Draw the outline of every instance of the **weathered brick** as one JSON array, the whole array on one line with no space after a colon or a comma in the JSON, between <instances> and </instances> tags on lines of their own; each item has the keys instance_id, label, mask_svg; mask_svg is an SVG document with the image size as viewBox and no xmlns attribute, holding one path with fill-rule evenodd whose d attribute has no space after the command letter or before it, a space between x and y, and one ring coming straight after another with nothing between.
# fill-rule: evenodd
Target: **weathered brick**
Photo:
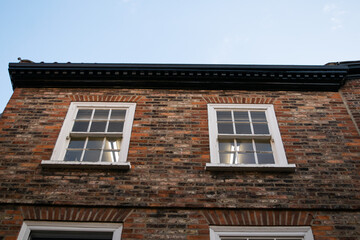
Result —
<instances>
[{"instance_id":1,"label":"weathered brick","mask_svg":"<svg viewBox=\"0 0 360 240\"><path fill-rule=\"evenodd\" d=\"M1 216L3 223L16 226L16 231L0 227L0 234L7 238L16 238L22 219L32 220L83 221L124 222L123 239L161 239L167 236L172 239L208 239L208 225L287 226L312 226L316 239L329 239L354 238L360 231L358 226L360 201L359 157L360 141L355 125L360 126L359 80L351 80L338 92L200 90L134 89L17 88L0 121L1 166L0 199L5 208ZM206 172L203 167L210 161L207 110L207 103L245 103L274 104L277 118L288 161L297 165L295 173L227 172ZM59 169L42 169L41 160L49 160L69 106L72 101L137 102L128 158L132 166L130 171Z\"/></svg>"}]
</instances>

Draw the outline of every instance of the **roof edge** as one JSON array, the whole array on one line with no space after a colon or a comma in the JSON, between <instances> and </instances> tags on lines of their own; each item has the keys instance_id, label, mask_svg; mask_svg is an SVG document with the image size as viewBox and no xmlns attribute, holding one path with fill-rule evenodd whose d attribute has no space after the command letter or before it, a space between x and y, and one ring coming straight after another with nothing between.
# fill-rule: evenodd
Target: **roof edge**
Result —
<instances>
[{"instance_id":1,"label":"roof edge","mask_svg":"<svg viewBox=\"0 0 360 240\"><path fill-rule=\"evenodd\" d=\"M143 88L208 89L240 89L263 90L298 90L337 91L349 76L359 74L360 62L355 61L344 63L330 63L326 65L247 65L225 64L134 64L92 63L9 63L9 72L13 87L72 87Z\"/></svg>"}]
</instances>

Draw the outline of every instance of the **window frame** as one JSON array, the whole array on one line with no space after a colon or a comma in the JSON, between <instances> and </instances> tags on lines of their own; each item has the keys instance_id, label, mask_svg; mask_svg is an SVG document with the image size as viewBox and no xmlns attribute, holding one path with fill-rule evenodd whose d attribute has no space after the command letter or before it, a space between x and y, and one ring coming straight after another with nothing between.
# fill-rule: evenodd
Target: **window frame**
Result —
<instances>
[{"instance_id":1,"label":"window frame","mask_svg":"<svg viewBox=\"0 0 360 240\"><path fill-rule=\"evenodd\" d=\"M112 240L120 240L123 226L121 223L104 223L86 222L88 223L80 222L62 222L40 221L24 221L18 235L17 240L28 240L31 233L31 231L66 231L89 232L113 232Z\"/></svg>"},{"instance_id":2,"label":"window frame","mask_svg":"<svg viewBox=\"0 0 360 240\"><path fill-rule=\"evenodd\" d=\"M57 140L50 160L42 160L42 166L47 167L65 167L63 166L79 168L95 166L105 168L109 168L130 169L131 166L127 159L133 122L135 113L136 103L110 102L72 102L69 107L67 114L64 121ZM79 162L71 161L63 161L66 151L66 149L70 141L70 136L77 112L80 109L125 109L126 111L123 129L123 133L108 133L102 132L98 133L90 132L75 134L76 136L93 137L99 136L102 137L122 136L121 144L118 162L87 162L83 161Z\"/></svg>"},{"instance_id":3,"label":"window frame","mask_svg":"<svg viewBox=\"0 0 360 240\"><path fill-rule=\"evenodd\" d=\"M230 237L272 237L276 238L277 237L300 237L306 240L314 240L313 234L310 226L260 226L262 227L256 226L247 227L239 226L210 226L210 240L224 240Z\"/></svg>"},{"instance_id":4,"label":"window frame","mask_svg":"<svg viewBox=\"0 0 360 240\"><path fill-rule=\"evenodd\" d=\"M243 171L251 170L262 171L294 171L295 164L288 164L284 148L279 129L273 105L271 104L208 104L208 122L209 132L210 154L210 159L211 163L206 163L206 170L221 171L232 171L236 170ZM219 138L216 111L223 110L227 111L234 110L242 110L247 111L256 110L263 110L266 116L269 130L269 134L265 134L264 137L270 137L270 141L272 146L272 150L275 162L274 164L232 164L220 163L219 154L219 144L218 140ZM256 135L254 134L233 134L228 137L235 138L241 138L243 135L243 139L248 138L262 138L261 134Z\"/></svg>"}]
</instances>

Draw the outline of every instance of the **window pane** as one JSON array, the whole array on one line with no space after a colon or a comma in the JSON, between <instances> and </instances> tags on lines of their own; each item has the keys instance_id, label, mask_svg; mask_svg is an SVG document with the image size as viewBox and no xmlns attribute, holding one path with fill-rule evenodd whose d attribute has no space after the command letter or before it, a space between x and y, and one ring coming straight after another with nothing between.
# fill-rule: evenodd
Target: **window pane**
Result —
<instances>
[{"instance_id":1,"label":"window pane","mask_svg":"<svg viewBox=\"0 0 360 240\"><path fill-rule=\"evenodd\" d=\"M89 230L89 231L58 231L52 231L54 230L49 231L43 230L45 231L39 230L32 230L29 239L34 240L111 240L113 235L113 232L94 232Z\"/></svg>"},{"instance_id":2,"label":"window pane","mask_svg":"<svg viewBox=\"0 0 360 240\"><path fill-rule=\"evenodd\" d=\"M217 111L217 121L232 121L231 111Z\"/></svg>"},{"instance_id":3,"label":"window pane","mask_svg":"<svg viewBox=\"0 0 360 240\"><path fill-rule=\"evenodd\" d=\"M252 122L266 122L266 117L265 112L255 112L251 111L250 114L251 114Z\"/></svg>"},{"instance_id":4,"label":"window pane","mask_svg":"<svg viewBox=\"0 0 360 240\"><path fill-rule=\"evenodd\" d=\"M253 149L252 140L243 140L237 139L237 151L243 152L254 151Z\"/></svg>"},{"instance_id":5,"label":"window pane","mask_svg":"<svg viewBox=\"0 0 360 240\"><path fill-rule=\"evenodd\" d=\"M218 123L218 133L223 134L233 134L233 124L231 123Z\"/></svg>"},{"instance_id":6,"label":"window pane","mask_svg":"<svg viewBox=\"0 0 360 240\"><path fill-rule=\"evenodd\" d=\"M254 130L254 134L269 134L269 130L267 124L258 123L260 124L255 123L257 124L253 124Z\"/></svg>"},{"instance_id":7,"label":"window pane","mask_svg":"<svg viewBox=\"0 0 360 240\"><path fill-rule=\"evenodd\" d=\"M101 161L104 162L118 162L119 160L119 151L104 151L103 154Z\"/></svg>"},{"instance_id":8,"label":"window pane","mask_svg":"<svg viewBox=\"0 0 360 240\"><path fill-rule=\"evenodd\" d=\"M231 151L235 151L235 147L234 140L220 140L219 143L219 151L223 152L225 151L229 152Z\"/></svg>"},{"instance_id":9,"label":"window pane","mask_svg":"<svg viewBox=\"0 0 360 240\"><path fill-rule=\"evenodd\" d=\"M99 109L95 110L94 116L93 119L108 119L109 111L110 110L97 110Z\"/></svg>"},{"instance_id":10,"label":"window pane","mask_svg":"<svg viewBox=\"0 0 360 240\"><path fill-rule=\"evenodd\" d=\"M122 132L123 130L124 122L120 121L121 122L109 122L108 131L109 132Z\"/></svg>"},{"instance_id":11,"label":"window pane","mask_svg":"<svg viewBox=\"0 0 360 240\"><path fill-rule=\"evenodd\" d=\"M248 112L246 111L239 112L237 111L233 113L235 114L234 115L235 121L245 122L249 122L249 119Z\"/></svg>"},{"instance_id":12,"label":"window pane","mask_svg":"<svg viewBox=\"0 0 360 240\"><path fill-rule=\"evenodd\" d=\"M236 154L234 153L220 153L220 163L233 164L234 164L236 163L235 159L236 160L235 158Z\"/></svg>"},{"instance_id":13,"label":"window pane","mask_svg":"<svg viewBox=\"0 0 360 240\"><path fill-rule=\"evenodd\" d=\"M107 138L105 142L105 149L120 149L121 143L121 138Z\"/></svg>"},{"instance_id":14,"label":"window pane","mask_svg":"<svg viewBox=\"0 0 360 240\"><path fill-rule=\"evenodd\" d=\"M80 161L81 156L82 152L82 150L67 150L66 155L65 153L64 161Z\"/></svg>"},{"instance_id":15,"label":"window pane","mask_svg":"<svg viewBox=\"0 0 360 240\"><path fill-rule=\"evenodd\" d=\"M111 116L110 119L125 119L126 111L127 110L112 110Z\"/></svg>"},{"instance_id":16,"label":"window pane","mask_svg":"<svg viewBox=\"0 0 360 240\"><path fill-rule=\"evenodd\" d=\"M261 164L274 164L275 162L274 163L274 158L272 153L258 153L257 155L258 159L258 163Z\"/></svg>"},{"instance_id":17,"label":"window pane","mask_svg":"<svg viewBox=\"0 0 360 240\"><path fill-rule=\"evenodd\" d=\"M270 142L270 140L255 140L256 150L258 152L267 152L265 151L271 152L272 150Z\"/></svg>"},{"instance_id":18,"label":"window pane","mask_svg":"<svg viewBox=\"0 0 360 240\"><path fill-rule=\"evenodd\" d=\"M86 138L71 138L68 148L78 148L82 149L84 147L85 141Z\"/></svg>"},{"instance_id":19,"label":"window pane","mask_svg":"<svg viewBox=\"0 0 360 240\"><path fill-rule=\"evenodd\" d=\"M100 122L92 122L90 130L90 132L105 132L106 123L108 122L102 121Z\"/></svg>"},{"instance_id":20,"label":"window pane","mask_svg":"<svg viewBox=\"0 0 360 240\"><path fill-rule=\"evenodd\" d=\"M75 132L87 132L88 127L89 123L88 121L76 121L74 124L72 131Z\"/></svg>"},{"instance_id":21,"label":"window pane","mask_svg":"<svg viewBox=\"0 0 360 240\"><path fill-rule=\"evenodd\" d=\"M251 132L250 123L235 123L236 133L239 134L251 134Z\"/></svg>"},{"instance_id":22,"label":"window pane","mask_svg":"<svg viewBox=\"0 0 360 240\"><path fill-rule=\"evenodd\" d=\"M86 150L84 156L83 161L91 162L95 162L99 161L101 150Z\"/></svg>"},{"instance_id":23,"label":"window pane","mask_svg":"<svg viewBox=\"0 0 360 240\"><path fill-rule=\"evenodd\" d=\"M88 140L87 147L85 148L90 149L100 149L102 148L103 140L105 139L101 138L89 138Z\"/></svg>"},{"instance_id":24,"label":"window pane","mask_svg":"<svg viewBox=\"0 0 360 240\"><path fill-rule=\"evenodd\" d=\"M91 118L92 110L90 109L80 109L77 114L76 119L89 119Z\"/></svg>"},{"instance_id":25,"label":"window pane","mask_svg":"<svg viewBox=\"0 0 360 240\"><path fill-rule=\"evenodd\" d=\"M255 157L253 153L239 153L238 156L238 163L241 164L255 164Z\"/></svg>"}]
</instances>

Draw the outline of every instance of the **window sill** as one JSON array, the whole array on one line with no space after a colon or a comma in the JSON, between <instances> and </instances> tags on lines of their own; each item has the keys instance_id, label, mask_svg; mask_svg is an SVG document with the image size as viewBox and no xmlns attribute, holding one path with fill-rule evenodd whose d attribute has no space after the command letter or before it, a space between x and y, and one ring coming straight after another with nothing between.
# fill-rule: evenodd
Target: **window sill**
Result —
<instances>
[{"instance_id":1,"label":"window sill","mask_svg":"<svg viewBox=\"0 0 360 240\"><path fill-rule=\"evenodd\" d=\"M92 169L113 169L128 170L132 167L131 166L129 162L67 162L63 161L47 160L43 160L40 165L44 168L71 168Z\"/></svg>"},{"instance_id":2,"label":"window sill","mask_svg":"<svg viewBox=\"0 0 360 240\"><path fill-rule=\"evenodd\" d=\"M296 164L280 165L269 164L263 165L257 165L253 164L241 165L228 164L218 163L207 163L205 167L205 170L210 171L243 171L274 172L294 172L296 167Z\"/></svg>"}]
</instances>

